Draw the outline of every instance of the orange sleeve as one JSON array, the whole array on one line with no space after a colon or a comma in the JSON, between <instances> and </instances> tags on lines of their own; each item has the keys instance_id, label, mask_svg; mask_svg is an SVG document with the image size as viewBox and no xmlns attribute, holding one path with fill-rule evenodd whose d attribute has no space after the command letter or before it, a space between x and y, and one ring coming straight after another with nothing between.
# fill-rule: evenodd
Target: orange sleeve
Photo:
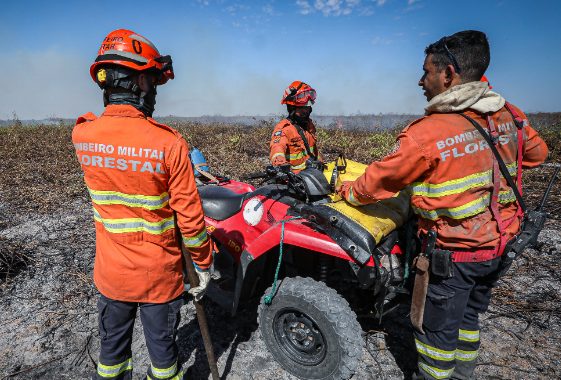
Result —
<instances>
[{"instance_id":1,"label":"orange sleeve","mask_svg":"<svg viewBox=\"0 0 561 380\"><path fill-rule=\"evenodd\" d=\"M286 135L284 131L284 124L279 123L275 128L271 137L270 148L270 160L272 165L276 166L280 165L287 164L286 156L289 151L289 139Z\"/></svg>"},{"instance_id":2,"label":"orange sleeve","mask_svg":"<svg viewBox=\"0 0 561 380\"><path fill-rule=\"evenodd\" d=\"M527 169L535 167L543 163L547 157L548 153L548 147L544 141L533 128L528 125L524 127L524 132L525 142L523 151L522 166L523 169Z\"/></svg>"},{"instance_id":3,"label":"orange sleeve","mask_svg":"<svg viewBox=\"0 0 561 380\"><path fill-rule=\"evenodd\" d=\"M213 258L212 254L213 246L211 239L207 235L201 200L195 183L193 170L188 156L189 150L187 142L181 137L177 142L175 148L170 154L169 169L170 174L169 181L169 205L175 212L177 216L177 222L181 232L183 242L187 248L191 253L194 263L201 269L207 269L212 264Z\"/></svg>"},{"instance_id":4,"label":"orange sleeve","mask_svg":"<svg viewBox=\"0 0 561 380\"><path fill-rule=\"evenodd\" d=\"M431 166L430 158L427 153L412 135L405 132L398 136L396 149L380 161L376 161L369 166L363 175L353 182L345 182L338 192L338 194L352 204L356 206L372 203L392 197L394 194L400 191L423 175Z\"/></svg>"}]
</instances>

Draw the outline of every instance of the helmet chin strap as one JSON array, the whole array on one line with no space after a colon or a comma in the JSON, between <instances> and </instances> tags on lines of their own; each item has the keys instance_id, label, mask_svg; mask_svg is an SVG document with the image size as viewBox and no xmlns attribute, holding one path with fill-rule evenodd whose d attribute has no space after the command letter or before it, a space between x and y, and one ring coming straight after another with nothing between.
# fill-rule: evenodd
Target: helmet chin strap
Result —
<instances>
[{"instance_id":1,"label":"helmet chin strap","mask_svg":"<svg viewBox=\"0 0 561 380\"><path fill-rule=\"evenodd\" d=\"M295 110L296 110L295 106L289 105L287 105L287 109L289 113L289 115L287 119L292 123L296 123L297 124L301 127L305 129L307 129L307 124L309 120L311 112L312 112L312 108L310 106L310 111L308 115L304 117L295 115Z\"/></svg>"},{"instance_id":2,"label":"helmet chin strap","mask_svg":"<svg viewBox=\"0 0 561 380\"><path fill-rule=\"evenodd\" d=\"M124 104L131 105L136 108L148 117L152 117L156 102L156 97L157 91L155 85L151 85L150 91L145 92L137 85L131 81L131 76L139 73L123 67L106 68L107 76L107 81L99 86L104 89L104 105L115 104ZM120 87L131 91L132 92L108 94L106 88L111 87L115 88Z\"/></svg>"},{"instance_id":3,"label":"helmet chin strap","mask_svg":"<svg viewBox=\"0 0 561 380\"><path fill-rule=\"evenodd\" d=\"M153 112L155 108L157 91L154 85L149 92L142 92L138 95L133 93L117 93L108 95L106 90L104 90L104 102L105 106L109 105L122 104L131 105L141 111L144 115L148 117L152 117Z\"/></svg>"}]
</instances>

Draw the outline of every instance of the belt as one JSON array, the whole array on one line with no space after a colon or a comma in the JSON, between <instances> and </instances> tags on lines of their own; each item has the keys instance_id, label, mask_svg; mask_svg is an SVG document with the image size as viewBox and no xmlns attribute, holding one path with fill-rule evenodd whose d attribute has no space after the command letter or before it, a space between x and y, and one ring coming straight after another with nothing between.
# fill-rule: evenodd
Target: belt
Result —
<instances>
[{"instance_id":1,"label":"belt","mask_svg":"<svg viewBox=\"0 0 561 380\"><path fill-rule=\"evenodd\" d=\"M505 247L504 245L500 251L500 243L493 249L483 250L485 249L475 250L456 250L452 251L452 262L481 262L491 260L502 255L504 252L506 246L509 246L509 242L510 243L517 239L520 232L519 232L506 242Z\"/></svg>"}]
</instances>

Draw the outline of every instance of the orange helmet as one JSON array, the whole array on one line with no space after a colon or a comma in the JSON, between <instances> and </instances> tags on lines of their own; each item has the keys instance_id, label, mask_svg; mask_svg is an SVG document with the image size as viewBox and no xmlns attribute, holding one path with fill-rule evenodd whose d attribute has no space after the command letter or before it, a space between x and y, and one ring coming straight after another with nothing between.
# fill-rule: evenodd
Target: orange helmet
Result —
<instances>
[{"instance_id":1,"label":"orange helmet","mask_svg":"<svg viewBox=\"0 0 561 380\"><path fill-rule=\"evenodd\" d=\"M483 75L480 81L483 82L488 82L489 88L490 89L492 89L492 87L489 82L485 75Z\"/></svg>"},{"instance_id":2,"label":"orange helmet","mask_svg":"<svg viewBox=\"0 0 561 380\"><path fill-rule=\"evenodd\" d=\"M170 79L174 78L171 56L161 56L156 47L147 39L129 30L124 29L120 29L109 33L102 43L95 61L90 68L90 73L93 80L101 86L106 79L104 70L100 70L100 65L108 64L121 66L138 71L151 70L156 70L160 75L157 81L157 85L163 85Z\"/></svg>"},{"instance_id":3,"label":"orange helmet","mask_svg":"<svg viewBox=\"0 0 561 380\"><path fill-rule=\"evenodd\" d=\"M296 106L310 106L314 104L316 99L316 91L308 85L303 82L299 81L295 81L285 90L281 104L286 104Z\"/></svg>"}]
</instances>

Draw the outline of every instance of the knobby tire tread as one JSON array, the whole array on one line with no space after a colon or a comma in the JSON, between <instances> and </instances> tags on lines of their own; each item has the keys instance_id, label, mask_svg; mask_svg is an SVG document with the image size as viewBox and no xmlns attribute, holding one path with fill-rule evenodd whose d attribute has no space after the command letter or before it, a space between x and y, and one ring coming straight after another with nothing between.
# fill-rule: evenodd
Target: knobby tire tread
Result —
<instances>
[{"instance_id":1,"label":"knobby tire tread","mask_svg":"<svg viewBox=\"0 0 561 380\"><path fill-rule=\"evenodd\" d=\"M341 365L328 377L322 380L345 380L350 378L355 372L361 359L364 342L362 338L362 329L357 320L356 314L352 311L347 301L334 290L322 282L318 282L310 278L294 277L296 278L286 278L278 282L273 297L273 303L276 296L287 295L302 299L322 312L326 318L337 327L335 331L342 351ZM263 337L261 318L266 307L263 295L258 310L258 322L261 336ZM272 290L272 286L265 291L265 295L269 295Z\"/></svg>"}]
</instances>

